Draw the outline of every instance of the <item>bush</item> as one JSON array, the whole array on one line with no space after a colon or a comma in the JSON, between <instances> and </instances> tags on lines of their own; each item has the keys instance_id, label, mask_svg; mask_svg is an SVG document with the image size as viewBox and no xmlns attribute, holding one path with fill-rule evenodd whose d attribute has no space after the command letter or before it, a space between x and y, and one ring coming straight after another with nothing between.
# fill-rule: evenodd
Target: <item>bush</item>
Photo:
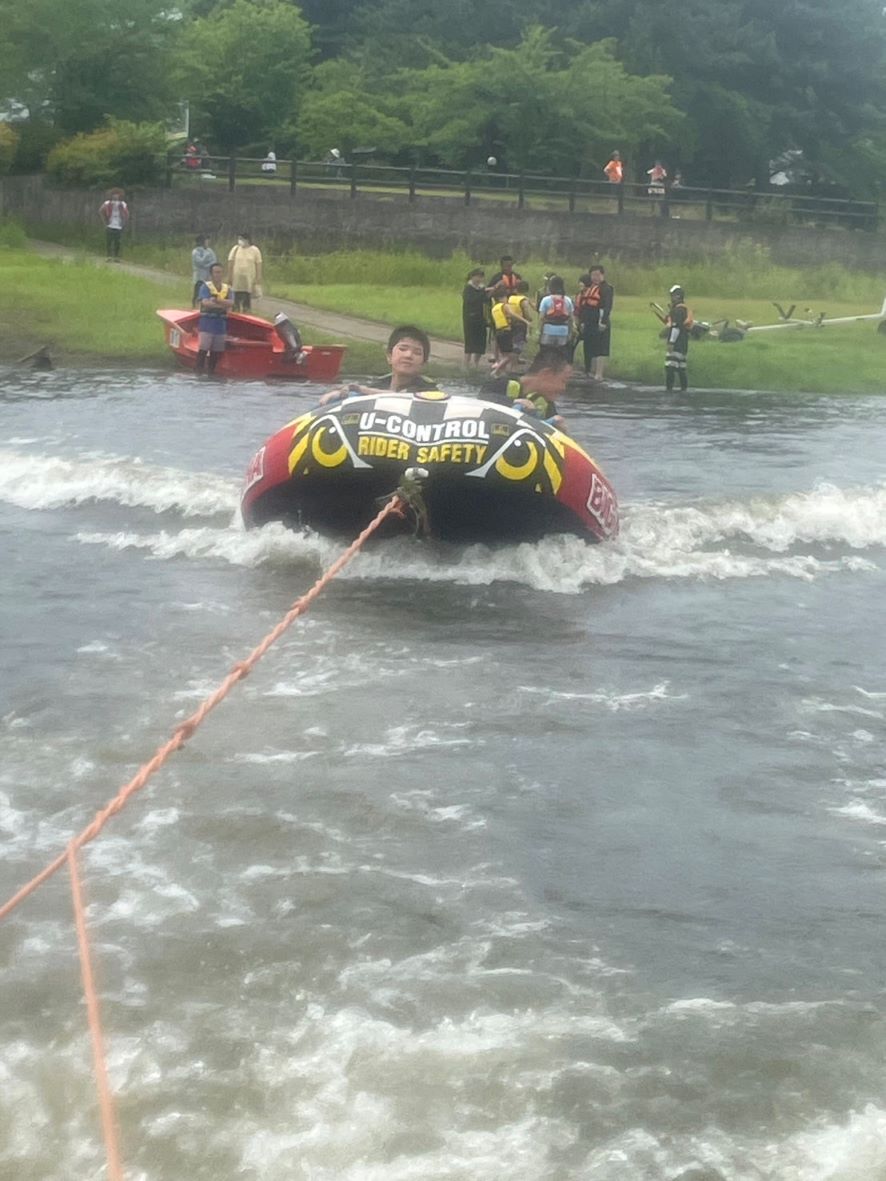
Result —
<instances>
[{"instance_id":1,"label":"bush","mask_svg":"<svg viewBox=\"0 0 886 1181\"><path fill-rule=\"evenodd\" d=\"M24 249L27 244L27 238L24 228L17 221L10 219L0 219L0 249Z\"/></svg>"},{"instance_id":2,"label":"bush","mask_svg":"<svg viewBox=\"0 0 886 1181\"><path fill-rule=\"evenodd\" d=\"M160 182L165 168L165 132L162 124L139 124L111 119L106 126L92 133L81 133L53 148L46 161L46 173L63 185L103 188L112 185L128 185Z\"/></svg>"},{"instance_id":3,"label":"bush","mask_svg":"<svg viewBox=\"0 0 886 1181\"><path fill-rule=\"evenodd\" d=\"M35 174L43 171L46 159L51 149L59 142L61 135L52 124L36 119L31 118L14 122L14 129L18 137L17 149L11 171L17 174Z\"/></svg>"},{"instance_id":4,"label":"bush","mask_svg":"<svg viewBox=\"0 0 886 1181\"><path fill-rule=\"evenodd\" d=\"M0 124L0 176L9 173L16 155L19 138L15 130L8 123L4 122Z\"/></svg>"}]
</instances>

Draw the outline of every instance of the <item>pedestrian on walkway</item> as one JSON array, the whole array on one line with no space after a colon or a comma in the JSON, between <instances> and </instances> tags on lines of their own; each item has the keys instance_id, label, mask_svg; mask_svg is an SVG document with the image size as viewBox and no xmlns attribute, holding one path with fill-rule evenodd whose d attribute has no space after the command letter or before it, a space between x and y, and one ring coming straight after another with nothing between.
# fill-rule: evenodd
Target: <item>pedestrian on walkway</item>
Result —
<instances>
[{"instance_id":1,"label":"pedestrian on walkway","mask_svg":"<svg viewBox=\"0 0 886 1181\"><path fill-rule=\"evenodd\" d=\"M192 265L192 277L194 284L192 307L199 307L199 288L211 278L211 267L217 263L217 257L214 251L208 246L206 236L198 235L195 240L195 246L191 251Z\"/></svg>"},{"instance_id":2,"label":"pedestrian on walkway","mask_svg":"<svg viewBox=\"0 0 886 1181\"><path fill-rule=\"evenodd\" d=\"M233 290L234 296L233 311L248 313L251 309L253 297L262 298L262 271L263 263L261 251L254 245L248 232L241 231L237 242L228 255L228 280Z\"/></svg>"},{"instance_id":3,"label":"pedestrian on walkway","mask_svg":"<svg viewBox=\"0 0 886 1181\"><path fill-rule=\"evenodd\" d=\"M106 230L106 256L109 261L120 262L121 238L129 220L129 208L124 199L123 189L115 188L110 191L109 196L100 207L99 213Z\"/></svg>"}]
</instances>

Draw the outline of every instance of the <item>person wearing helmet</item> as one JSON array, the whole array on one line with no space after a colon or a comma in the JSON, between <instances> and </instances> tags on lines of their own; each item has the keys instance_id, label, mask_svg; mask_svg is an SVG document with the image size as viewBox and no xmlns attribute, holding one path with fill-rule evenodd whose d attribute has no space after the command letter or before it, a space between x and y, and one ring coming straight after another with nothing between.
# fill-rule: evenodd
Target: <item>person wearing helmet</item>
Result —
<instances>
[{"instance_id":1,"label":"person wearing helmet","mask_svg":"<svg viewBox=\"0 0 886 1181\"><path fill-rule=\"evenodd\" d=\"M666 355L665 367L666 379L666 389L670 391L674 389L675 379L679 379L680 388L683 392L688 388L687 359L690 334L693 323L692 313L685 302L685 294L682 286L674 285L669 290L669 309L665 321Z\"/></svg>"}]
</instances>

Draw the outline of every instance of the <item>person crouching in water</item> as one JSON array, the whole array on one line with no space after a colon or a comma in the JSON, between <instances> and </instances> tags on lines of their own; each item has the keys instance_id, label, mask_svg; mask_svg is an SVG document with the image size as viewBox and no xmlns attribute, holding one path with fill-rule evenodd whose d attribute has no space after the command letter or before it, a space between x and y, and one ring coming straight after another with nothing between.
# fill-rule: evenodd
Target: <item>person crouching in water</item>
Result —
<instances>
[{"instance_id":1,"label":"person crouching in water","mask_svg":"<svg viewBox=\"0 0 886 1181\"><path fill-rule=\"evenodd\" d=\"M438 388L434 381L421 375L421 370L430 356L430 339L423 330L413 325L400 325L391 332L387 346L387 359L391 369L387 374L367 384L351 384L328 391L319 400L319 405L325 405L356 396L374 395L382 391L404 394L409 394Z\"/></svg>"},{"instance_id":2,"label":"person crouching in water","mask_svg":"<svg viewBox=\"0 0 886 1181\"><path fill-rule=\"evenodd\" d=\"M567 351L561 348L541 349L522 378L499 377L488 382L481 388L480 395L483 400L510 406L537 417L561 430L565 429L565 421L559 413L554 399L565 391L567 383L574 370Z\"/></svg>"},{"instance_id":3,"label":"person crouching in water","mask_svg":"<svg viewBox=\"0 0 886 1181\"><path fill-rule=\"evenodd\" d=\"M693 323L693 316L685 301L685 293L680 285L673 285L669 292L669 310L665 320L667 349L665 365L666 375L666 389L670 391L674 389L675 379L679 378L680 389L685 392L688 387L687 361L690 333Z\"/></svg>"},{"instance_id":4,"label":"person crouching in water","mask_svg":"<svg viewBox=\"0 0 886 1181\"><path fill-rule=\"evenodd\" d=\"M500 283L493 289L491 314L499 359L490 372L495 377L507 372L511 367L515 359L514 336L514 326L518 323L526 324L528 332L528 323L509 302L509 292L506 284Z\"/></svg>"},{"instance_id":5,"label":"person crouching in water","mask_svg":"<svg viewBox=\"0 0 886 1181\"><path fill-rule=\"evenodd\" d=\"M198 293L200 313L198 325L198 351L196 361L196 372L202 375L208 359L208 371L210 375L214 373L220 356L225 349L227 325L227 316L233 304L233 297L230 286L223 281L223 267L217 263L211 266L209 279L201 285Z\"/></svg>"}]
</instances>

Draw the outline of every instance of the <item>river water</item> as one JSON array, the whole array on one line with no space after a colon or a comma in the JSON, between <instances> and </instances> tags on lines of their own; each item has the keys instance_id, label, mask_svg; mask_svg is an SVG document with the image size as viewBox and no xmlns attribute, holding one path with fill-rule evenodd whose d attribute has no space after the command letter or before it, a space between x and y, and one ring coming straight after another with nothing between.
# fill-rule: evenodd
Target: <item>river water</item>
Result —
<instances>
[{"instance_id":1,"label":"river water","mask_svg":"<svg viewBox=\"0 0 886 1181\"><path fill-rule=\"evenodd\" d=\"M510 549L444 550L403 540L367 550L82 857L128 1181L808 1181L886 1179L886 767L882 748L886 710L886 401L870 398L625 390L562 400L572 429L616 484L625 517L620 540L598 548L562 538ZM310 388L200 383L186 376L104 372L3 375L0 480L2 651L1 657L0 902L54 856L310 584L340 546L273 527L247 534L234 521L241 475L259 442L315 400ZM61 873L0 925L0 1171L3 1181L82 1181L105 1176L67 879Z\"/></svg>"}]
</instances>

